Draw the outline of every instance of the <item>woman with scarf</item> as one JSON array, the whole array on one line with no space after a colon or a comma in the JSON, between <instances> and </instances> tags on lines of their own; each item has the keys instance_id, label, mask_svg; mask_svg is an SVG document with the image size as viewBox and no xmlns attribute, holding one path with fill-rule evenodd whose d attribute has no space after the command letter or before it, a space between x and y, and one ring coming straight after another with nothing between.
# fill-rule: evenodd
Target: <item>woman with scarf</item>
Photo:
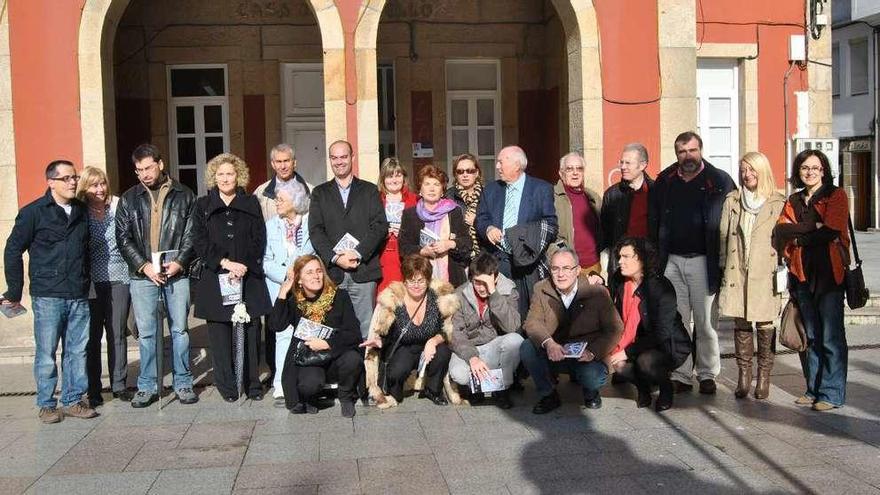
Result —
<instances>
[{"instance_id":1,"label":"woman with scarf","mask_svg":"<svg viewBox=\"0 0 880 495\"><path fill-rule=\"evenodd\" d=\"M382 271L382 279L377 288L377 295L392 282L402 280L398 237L400 228L403 209L415 206L418 198L407 186L407 173L396 158L391 157L385 159L381 165L379 185L380 197L385 208L386 216L389 226L387 239L380 257L380 264Z\"/></svg>"},{"instance_id":2,"label":"woman with scarf","mask_svg":"<svg viewBox=\"0 0 880 495\"><path fill-rule=\"evenodd\" d=\"M281 379L286 405L292 414L316 414L319 410L317 398L326 383L337 383L342 416L348 418L355 416L356 386L363 370L362 353L357 349L361 340L360 327L349 295L345 290L337 288L328 276L325 267L319 258L311 253L299 257L288 271L288 275L281 287L268 320L269 329L278 333L289 327L298 328L303 318L332 329L330 336L325 338L311 337L304 340L294 336L287 353Z\"/></svg>"},{"instance_id":3,"label":"woman with scarf","mask_svg":"<svg viewBox=\"0 0 880 495\"><path fill-rule=\"evenodd\" d=\"M447 175L434 165L426 165L418 172L417 183L421 198L417 202L416 206L405 209L402 215L399 240L401 257L417 253L429 259L433 269L433 277L450 283L455 287L467 282L466 269L470 259L472 242L462 210L451 200L442 197L447 185Z\"/></svg>"},{"instance_id":4,"label":"woman with scarf","mask_svg":"<svg viewBox=\"0 0 880 495\"><path fill-rule=\"evenodd\" d=\"M775 330L773 322L779 314L782 297L774 291L774 274L780 260L771 242L773 229L785 202L784 196L777 192L769 161L761 152L749 152L740 161L740 188L729 193L723 205L720 224L720 265L723 275L719 296L719 311L722 316L734 318L735 326L734 332L735 354L739 372L735 397L746 398L751 387L753 355L757 354L757 380L753 396L757 399L766 399L769 393L769 379L774 360L773 345ZM757 334L757 353L753 336L753 324Z\"/></svg>"},{"instance_id":5,"label":"woman with scarf","mask_svg":"<svg viewBox=\"0 0 880 495\"><path fill-rule=\"evenodd\" d=\"M482 171L476 157L468 152L453 158L452 169L454 176L454 185L448 188L446 192L446 197L454 201L461 209L464 214L464 219L467 224L472 243L470 259L474 260L481 250L476 234L475 219L482 191Z\"/></svg>"},{"instance_id":6,"label":"woman with scarf","mask_svg":"<svg viewBox=\"0 0 880 495\"><path fill-rule=\"evenodd\" d=\"M774 231L778 248L782 249L789 266L790 274L788 288L800 311L807 339L807 348L800 356L806 383L806 392L794 402L799 405L811 405L814 411L827 411L844 405L846 390L848 354L844 323L844 275L849 263L849 251L850 241L848 229L849 205L845 190L834 186L828 158L819 150L805 150L794 158L790 182L798 191L789 196Z\"/></svg>"}]
</instances>

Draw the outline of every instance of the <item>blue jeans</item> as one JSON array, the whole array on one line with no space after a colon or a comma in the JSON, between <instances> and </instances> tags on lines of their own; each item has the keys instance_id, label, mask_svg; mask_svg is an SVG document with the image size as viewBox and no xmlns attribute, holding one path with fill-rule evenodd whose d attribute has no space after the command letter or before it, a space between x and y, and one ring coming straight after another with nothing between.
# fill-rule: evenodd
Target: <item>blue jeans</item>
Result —
<instances>
[{"instance_id":1,"label":"blue jeans","mask_svg":"<svg viewBox=\"0 0 880 495\"><path fill-rule=\"evenodd\" d=\"M156 333L160 327L157 312L161 294L165 300L165 305L172 342L173 383L175 390L192 387L193 380L190 365L190 352L187 319L189 308L189 278L178 277L159 287L148 279L132 279L130 288L132 307L139 333L140 369L138 380L138 390L154 394L158 389L156 362Z\"/></svg>"},{"instance_id":2,"label":"blue jeans","mask_svg":"<svg viewBox=\"0 0 880 495\"><path fill-rule=\"evenodd\" d=\"M87 299L69 299L49 297L33 297L35 350L34 373L37 389L37 406L41 408L46 407L56 407L57 401L54 396L58 378L56 362L56 351L60 339L62 342L62 380L61 403L65 406L70 406L80 401L88 388L88 381L86 373L86 347L89 337L90 313Z\"/></svg>"},{"instance_id":3,"label":"blue jeans","mask_svg":"<svg viewBox=\"0 0 880 495\"><path fill-rule=\"evenodd\" d=\"M558 362L550 361L544 349L537 346L529 339L525 339L520 346L520 358L534 381L538 394L542 398L552 393L554 389L551 372L575 374L579 384L583 387L584 399L591 400L599 394L599 389L606 384L608 373L607 366L601 361L594 360L589 362L581 362L574 359L564 359Z\"/></svg>"},{"instance_id":4,"label":"blue jeans","mask_svg":"<svg viewBox=\"0 0 880 495\"><path fill-rule=\"evenodd\" d=\"M839 407L843 405L845 401L848 360L848 352L844 324L844 293L842 289L832 291L818 297L812 294L807 283L794 282L793 295L800 310L807 338L807 350L799 354L806 383L806 395L818 401L825 401Z\"/></svg>"}]
</instances>

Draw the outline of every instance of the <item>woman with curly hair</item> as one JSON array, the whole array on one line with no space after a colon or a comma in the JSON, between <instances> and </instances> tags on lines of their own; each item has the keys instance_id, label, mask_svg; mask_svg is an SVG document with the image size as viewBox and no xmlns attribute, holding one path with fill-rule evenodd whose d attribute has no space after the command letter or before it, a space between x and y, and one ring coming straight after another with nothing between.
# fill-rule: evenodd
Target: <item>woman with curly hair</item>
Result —
<instances>
[{"instance_id":1,"label":"woman with curly hair","mask_svg":"<svg viewBox=\"0 0 880 495\"><path fill-rule=\"evenodd\" d=\"M614 255L618 262L618 268L611 277L610 288L612 299L624 323L624 331L620 341L607 360L610 367L623 379L635 384L638 393L637 407L649 407L652 403L651 388L654 384L659 385L659 394L654 409L661 411L671 408L673 403L673 386L669 375L684 362L692 351L691 339L684 326L677 310L676 294L672 283L665 277L657 272L656 252L649 242L640 238L627 237L620 240L615 249Z\"/></svg>"},{"instance_id":2,"label":"woman with curly hair","mask_svg":"<svg viewBox=\"0 0 880 495\"><path fill-rule=\"evenodd\" d=\"M210 160L206 167L205 183L209 189L207 194L197 199L191 217L193 246L204 265L195 289L194 316L206 320L213 361L213 375L216 388L227 402L238 400L239 388L233 362L234 325L232 321L233 309L238 301L245 304L251 322L244 324L245 335L243 373L244 387L249 400L262 400L263 392L259 376L257 344L261 317L269 313L271 305L265 280L263 261L266 244L266 229L258 200L244 190L249 180L248 167L242 159L232 154L223 153ZM226 287L239 287L239 301L221 292L221 283Z\"/></svg>"}]
</instances>

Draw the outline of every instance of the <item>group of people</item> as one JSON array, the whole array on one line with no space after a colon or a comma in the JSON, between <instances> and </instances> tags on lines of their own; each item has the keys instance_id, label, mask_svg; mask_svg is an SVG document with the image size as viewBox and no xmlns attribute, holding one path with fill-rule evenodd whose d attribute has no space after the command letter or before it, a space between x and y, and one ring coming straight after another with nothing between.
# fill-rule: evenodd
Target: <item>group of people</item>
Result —
<instances>
[{"instance_id":1,"label":"group of people","mask_svg":"<svg viewBox=\"0 0 880 495\"><path fill-rule=\"evenodd\" d=\"M848 204L844 191L834 186L828 161L821 151L807 150L795 157L790 182L798 190L787 199L777 191L768 159L758 151L741 158L738 182L703 158L701 136L688 131L675 138L676 161L653 179L647 175L648 151L638 142L623 147L619 162L621 180L600 194L585 185L586 160L576 151L562 157L555 186L527 174L527 154L518 146L503 147L496 159L497 180L485 180L478 159L468 153L452 159L453 184L439 166L419 167L411 190L406 169L393 157L382 162L378 186L354 175L354 149L344 140L330 144L328 152L333 178L314 187L299 176L293 147L278 144L268 154L275 176L248 194L249 167L236 155L224 152L206 163L207 195L199 197L168 174L158 147L144 143L131 154L139 183L118 197L111 193L104 171L87 166L80 175L69 161L54 161L46 168L47 194L21 209L5 250L7 287L2 305L19 306L24 278L22 256L28 250L36 345L35 371L41 420L52 424L67 416L93 418L102 399L101 339L105 335L112 396L143 408L158 400L157 335L167 317L171 338L174 389L180 403L195 404L187 322L191 296L195 316L206 321L216 390L227 401L264 398L259 369L261 353L270 367L274 402L296 414L318 412L326 385L336 385L342 416L354 417L358 399L385 409L402 402L411 390L435 404L485 401L487 389L497 407L511 408L511 392L530 376L540 397L532 412L543 415L562 405L555 386L565 373L582 388L585 408L602 407L600 390L610 378L635 385L637 407L671 408L674 394L692 391L695 379L701 394L714 394L721 365L714 309L734 320L739 399L751 393L754 360L758 361L754 398L768 397L776 321L786 289L800 308L809 346L801 356L807 390L797 402L821 411L844 405L847 361L843 319L843 274L849 261ZM130 307L139 338L140 370L134 395L127 389L126 332ZM60 340L63 346L61 408L57 408L55 353ZM788 265L788 289L778 287L778 272Z\"/></svg>"}]
</instances>

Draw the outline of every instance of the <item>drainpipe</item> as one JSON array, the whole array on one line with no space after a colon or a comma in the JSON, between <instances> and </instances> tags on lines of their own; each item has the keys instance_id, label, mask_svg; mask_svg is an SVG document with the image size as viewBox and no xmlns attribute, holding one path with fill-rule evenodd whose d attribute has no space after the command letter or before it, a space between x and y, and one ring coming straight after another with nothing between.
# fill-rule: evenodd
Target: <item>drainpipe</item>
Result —
<instances>
[{"instance_id":1,"label":"drainpipe","mask_svg":"<svg viewBox=\"0 0 880 495\"><path fill-rule=\"evenodd\" d=\"M783 86L784 134L786 169L787 175L790 176L791 172L790 170L792 157L791 154L791 141L789 137L789 124L788 117L789 113L788 108L788 80L795 66L796 61L790 61L790 66L784 75ZM786 187L787 195L791 194L793 189L791 183L786 180Z\"/></svg>"},{"instance_id":2,"label":"drainpipe","mask_svg":"<svg viewBox=\"0 0 880 495\"><path fill-rule=\"evenodd\" d=\"M875 229L880 227L880 198L878 194L878 186L880 186L880 181L878 181L878 159L880 159L880 130L878 130L878 116L880 116L880 80L878 68L878 62L880 62L880 53L878 53L878 41L880 41L880 28L873 26L872 33L874 66L873 75L874 117L873 126L873 141L871 167L871 179L872 183L871 198L872 202L871 215L872 219L871 224Z\"/></svg>"}]
</instances>

